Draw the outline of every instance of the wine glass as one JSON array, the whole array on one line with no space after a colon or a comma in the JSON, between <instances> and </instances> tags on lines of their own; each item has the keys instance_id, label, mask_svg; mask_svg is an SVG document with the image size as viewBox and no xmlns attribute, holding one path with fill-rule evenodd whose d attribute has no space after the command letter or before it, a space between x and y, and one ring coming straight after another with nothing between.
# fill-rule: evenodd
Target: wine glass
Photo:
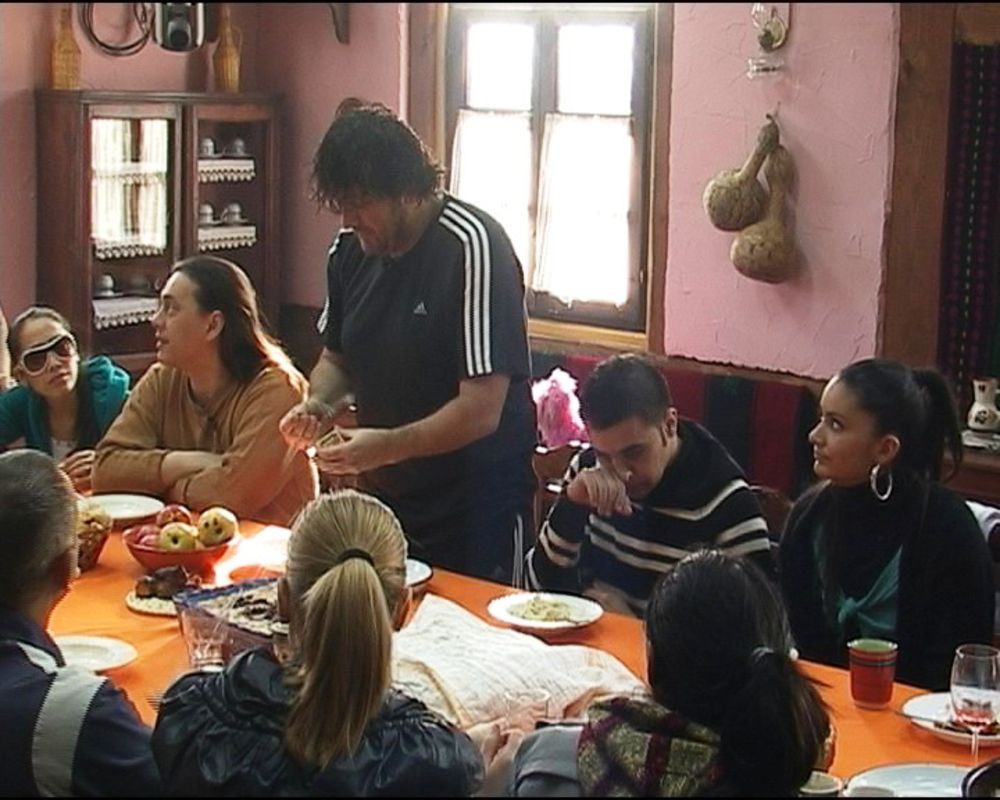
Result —
<instances>
[{"instance_id":1,"label":"wine glass","mask_svg":"<svg viewBox=\"0 0 1000 800\"><path fill-rule=\"evenodd\" d=\"M1000 650L990 646L975 644L968 644L957 647L952 667L950 689L952 711L955 720L968 727L972 732L972 761L977 764L979 737L981 730L996 722L1000 711Z\"/></svg>"}]
</instances>

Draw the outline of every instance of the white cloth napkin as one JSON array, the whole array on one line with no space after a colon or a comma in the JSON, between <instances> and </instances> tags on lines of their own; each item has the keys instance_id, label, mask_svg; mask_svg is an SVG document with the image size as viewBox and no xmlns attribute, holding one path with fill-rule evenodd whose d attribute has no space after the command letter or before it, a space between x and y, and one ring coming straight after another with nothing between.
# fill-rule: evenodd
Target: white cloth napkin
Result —
<instances>
[{"instance_id":1,"label":"white cloth napkin","mask_svg":"<svg viewBox=\"0 0 1000 800\"><path fill-rule=\"evenodd\" d=\"M94 328L100 330L145 322L150 320L155 313L158 306L158 297L124 297L111 299L96 299L92 300L93 308Z\"/></svg>"},{"instance_id":2,"label":"white cloth napkin","mask_svg":"<svg viewBox=\"0 0 1000 800\"><path fill-rule=\"evenodd\" d=\"M611 654L583 645L550 645L533 636L490 625L453 602L428 593L410 623L394 637L393 684L460 727L504 717L510 712L510 695L542 688L550 694L549 715L556 718L579 716L596 696L644 692L644 684Z\"/></svg>"},{"instance_id":3,"label":"white cloth napkin","mask_svg":"<svg viewBox=\"0 0 1000 800\"><path fill-rule=\"evenodd\" d=\"M990 533L996 526L1000 526L1000 508L982 504L968 499L966 502L976 519L983 533L984 537L988 539Z\"/></svg>"}]
</instances>

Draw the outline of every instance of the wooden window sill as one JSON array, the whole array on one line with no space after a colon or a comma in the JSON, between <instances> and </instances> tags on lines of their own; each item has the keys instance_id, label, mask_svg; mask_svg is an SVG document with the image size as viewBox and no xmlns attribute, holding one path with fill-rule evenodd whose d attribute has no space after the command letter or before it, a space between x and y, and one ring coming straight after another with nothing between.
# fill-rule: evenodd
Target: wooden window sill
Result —
<instances>
[{"instance_id":1,"label":"wooden window sill","mask_svg":"<svg viewBox=\"0 0 1000 800\"><path fill-rule=\"evenodd\" d=\"M528 319L528 337L553 342L586 346L604 347L616 350L629 351L648 352L648 342L646 333L583 325L576 323L559 322L550 320Z\"/></svg>"}]
</instances>

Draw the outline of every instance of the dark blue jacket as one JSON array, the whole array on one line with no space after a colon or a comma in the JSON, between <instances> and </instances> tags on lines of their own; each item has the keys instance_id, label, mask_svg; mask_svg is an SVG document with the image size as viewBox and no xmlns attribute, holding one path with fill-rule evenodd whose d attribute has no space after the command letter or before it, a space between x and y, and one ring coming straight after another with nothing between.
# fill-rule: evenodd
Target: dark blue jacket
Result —
<instances>
[{"instance_id":1,"label":"dark blue jacket","mask_svg":"<svg viewBox=\"0 0 1000 800\"><path fill-rule=\"evenodd\" d=\"M283 668L263 648L243 652L220 673L192 673L178 679L164 695L153 736L153 749L166 787L171 795L208 797L297 796L347 797L433 797L472 796L484 778L482 757L468 736L428 710L421 702L391 690L380 713L368 724L356 753L335 759L322 770L296 763L285 747L285 722L293 696L284 681Z\"/></svg>"},{"instance_id":2,"label":"dark blue jacket","mask_svg":"<svg viewBox=\"0 0 1000 800\"><path fill-rule=\"evenodd\" d=\"M146 796L161 794L161 782L150 748L150 731L142 724L129 700L106 679L80 667L67 667L58 647L49 636L30 619L8 609L0 608L0 754L0 794L7 796Z\"/></svg>"}]
</instances>

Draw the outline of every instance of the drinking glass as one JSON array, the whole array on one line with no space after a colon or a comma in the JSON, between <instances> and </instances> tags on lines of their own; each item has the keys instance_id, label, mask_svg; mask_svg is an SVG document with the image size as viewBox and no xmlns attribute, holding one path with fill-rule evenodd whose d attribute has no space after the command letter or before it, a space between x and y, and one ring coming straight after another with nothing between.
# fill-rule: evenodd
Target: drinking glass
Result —
<instances>
[{"instance_id":1,"label":"drinking glass","mask_svg":"<svg viewBox=\"0 0 1000 800\"><path fill-rule=\"evenodd\" d=\"M968 727L972 732L972 762L977 764L979 736L984 728L996 722L1000 709L1000 650L990 646L975 644L968 644L957 647L952 667L950 689L952 711L955 720Z\"/></svg>"}]
</instances>

